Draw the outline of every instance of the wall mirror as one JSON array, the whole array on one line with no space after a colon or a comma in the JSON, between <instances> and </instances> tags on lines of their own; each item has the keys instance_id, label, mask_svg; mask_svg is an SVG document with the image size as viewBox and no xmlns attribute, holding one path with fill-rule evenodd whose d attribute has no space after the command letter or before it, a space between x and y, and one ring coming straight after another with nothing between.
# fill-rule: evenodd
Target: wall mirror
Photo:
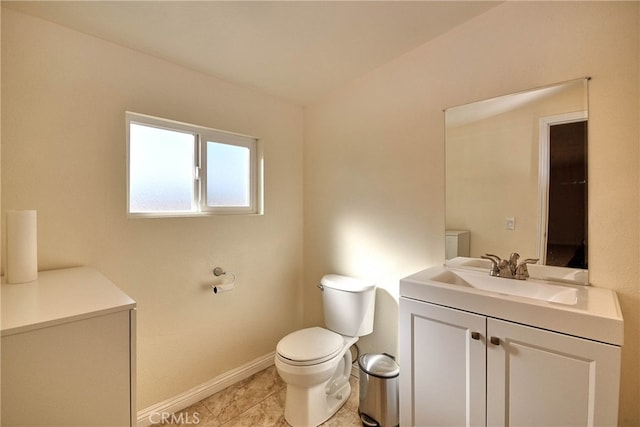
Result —
<instances>
[{"instance_id":1,"label":"wall mirror","mask_svg":"<svg viewBox=\"0 0 640 427\"><path fill-rule=\"evenodd\" d=\"M503 257L514 251L527 258L540 258L540 264L588 269L587 205L588 187L587 161L588 77L563 83L450 108L445 110L446 202L446 259L463 256L477 258L486 253L493 253Z\"/></svg>"}]
</instances>

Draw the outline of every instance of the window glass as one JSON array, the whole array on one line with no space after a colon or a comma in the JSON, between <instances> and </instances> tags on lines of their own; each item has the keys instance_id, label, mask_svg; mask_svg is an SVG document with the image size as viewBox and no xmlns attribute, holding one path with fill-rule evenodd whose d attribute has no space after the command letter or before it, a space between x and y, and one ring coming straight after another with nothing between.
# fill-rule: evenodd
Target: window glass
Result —
<instances>
[{"instance_id":1,"label":"window glass","mask_svg":"<svg viewBox=\"0 0 640 427\"><path fill-rule=\"evenodd\" d=\"M195 136L191 134L132 123L130 124L129 159L129 212L172 212L189 211L193 210L194 192L194 160Z\"/></svg>"},{"instance_id":2,"label":"window glass","mask_svg":"<svg viewBox=\"0 0 640 427\"><path fill-rule=\"evenodd\" d=\"M206 150L207 156L207 179L206 183L207 195L207 206L214 207L250 207L250 180L251 176L250 159L250 150L246 147L208 141Z\"/></svg>"}]
</instances>

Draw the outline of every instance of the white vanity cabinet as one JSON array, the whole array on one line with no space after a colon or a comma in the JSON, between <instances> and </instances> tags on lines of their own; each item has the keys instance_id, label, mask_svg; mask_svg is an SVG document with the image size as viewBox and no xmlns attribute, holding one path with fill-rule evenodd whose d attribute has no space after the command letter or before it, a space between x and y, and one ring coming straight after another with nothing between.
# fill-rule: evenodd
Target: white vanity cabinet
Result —
<instances>
[{"instance_id":1,"label":"white vanity cabinet","mask_svg":"<svg viewBox=\"0 0 640 427\"><path fill-rule=\"evenodd\" d=\"M136 419L135 394L135 357L136 303L101 274L91 268L82 267L40 272L38 280L26 284L2 284L1 399L2 403L2 426L134 426Z\"/></svg>"},{"instance_id":2,"label":"white vanity cabinet","mask_svg":"<svg viewBox=\"0 0 640 427\"><path fill-rule=\"evenodd\" d=\"M577 337L499 319L487 315L400 297L400 362L403 372L400 378L400 426L546 426L550 425L577 426L616 426L617 421L621 349L619 346Z\"/></svg>"}]
</instances>

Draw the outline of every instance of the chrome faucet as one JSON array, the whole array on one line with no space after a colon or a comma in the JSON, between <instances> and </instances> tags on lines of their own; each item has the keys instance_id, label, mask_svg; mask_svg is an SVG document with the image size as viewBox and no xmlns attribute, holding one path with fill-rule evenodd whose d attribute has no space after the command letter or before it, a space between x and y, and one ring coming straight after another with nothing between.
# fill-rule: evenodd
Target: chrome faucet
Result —
<instances>
[{"instance_id":1,"label":"chrome faucet","mask_svg":"<svg viewBox=\"0 0 640 427\"><path fill-rule=\"evenodd\" d=\"M501 259L498 255L488 254L482 255L481 258L491 261L491 267L489 273L491 276L516 279L519 280L524 280L529 277L527 266L527 264L532 264L538 262L538 259L526 259L518 264L520 256L518 253L512 253L508 259Z\"/></svg>"}]
</instances>

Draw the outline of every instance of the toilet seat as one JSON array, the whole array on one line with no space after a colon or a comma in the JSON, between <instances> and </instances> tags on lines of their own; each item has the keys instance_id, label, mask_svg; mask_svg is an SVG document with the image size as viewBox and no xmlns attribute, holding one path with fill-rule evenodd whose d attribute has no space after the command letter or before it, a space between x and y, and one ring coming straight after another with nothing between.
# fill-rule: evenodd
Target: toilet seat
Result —
<instances>
[{"instance_id":1,"label":"toilet seat","mask_svg":"<svg viewBox=\"0 0 640 427\"><path fill-rule=\"evenodd\" d=\"M336 333L326 329L318 327L313 327L296 331L286 336L278 343L276 351L279 357L287 364L298 366L308 366L322 363L335 357L341 353L344 347L344 341L342 336Z\"/></svg>"}]
</instances>

